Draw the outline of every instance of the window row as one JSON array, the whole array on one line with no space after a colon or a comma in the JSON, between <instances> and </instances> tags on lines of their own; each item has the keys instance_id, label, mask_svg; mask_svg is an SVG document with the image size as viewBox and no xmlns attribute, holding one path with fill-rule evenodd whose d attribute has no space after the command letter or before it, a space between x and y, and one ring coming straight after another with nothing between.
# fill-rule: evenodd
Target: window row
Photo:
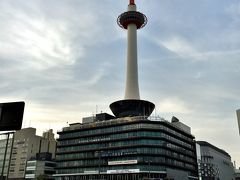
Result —
<instances>
[{"instance_id":1,"label":"window row","mask_svg":"<svg viewBox=\"0 0 240 180\"><path fill-rule=\"evenodd\" d=\"M142 131L135 131L137 132L132 132L116 134L103 135L97 136L85 137L74 139L70 139L62 141L58 141L58 144L59 146L64 145L71 145L85 143L93 143L98 142L111 141L115 140L131 138L136 137L146 137L165 138L175 142L189 148L194 148L192 144L187 143L181 140L171 136L162 132L158 132Z\"/></svg>"},{"instance_id":2,"label":"window row","mask_svg":"<svg viewBox=\"0 0 240 180\"><path fill-rule=\"evenodd\" d=\"M190 155L194 155L195 154L191 151L184 148L170 143L163 140L158 140L140 139L135 139L137 140L119 141L112 142L107 142L99 144L88 144L75 146L59 147L57 148L57 152L65 152L78 151L82 151L96 149L108 148L119 147L119 148L125 146L144 145L156 145L164 147L168 147L177 151L178 151L190 154Z\"/></svg>"},{"instance_id":3,"label":"window row","mask_svg":"<svg viewBox=\"0 0 240 180\"><path fill-rule=\"evenodd\" d=\"M132 160L136 160L136 163L128 163L134 165L131 165L135 167L137 163L146 163L150 164L157 163L164 163L166 162L165 157L120 157L108 159L108 158L99 157L98 159L77 160L70 161L60 162L57 163L57 167L64 167L81 166L99 166L99 165L103 166L107 166L108 164L108 162L118 161L120 164L122 160L122 162L127 163L126 161ZM119 163L118 166L120 165Z\"/></svg>"},{"instance_id":4,"label":"window row","mask_svg":"<svg viewBox=\"0 0 240 180\"><path fill-rule=\"evenodd\" d=\"M119 170L123 171L125 170L129 170L133 169L133 166L129 165L124 165L126 166L114 166L104 167L100 166L96 167L88 167L76 168L62 169L58 169L56 170L56 174L70 174L79 173L96 172L96 173L100 171L101 172L107 172L109 170ZM135 171L136 170L139 169L139 171L165 171L166 169L166 167L164 166L160 166L142 165L138 165L134 166Z\"/></svg>"},{"instance_id":5,"label":"window row","mask_svg":"<svg viewBox=\"0 0 240 180\"><path fill-rule=\"evenodd\" d=\"M101 128L97 129L85 130L81 130L77 132L72 132L61 134L60 133L59 140L67 138L72 138L84 136L89 135L93 135L111 133L115 133L128 130L137 130L141 128L154 129L160 130L164 130L169 132L172 134L176 135L176 136L184 139L191 142L192 140L192 139L172 129L167 127L162 124L152 124L141 123L137 124L133 124L123 125L112 127Z\"/></svg>"},{"instance_id":6,"label":"window row","mask_svg":"<svg viewBox=\"0 0 240 180\"><path fill-rule=\"evenodd\" d=\"M162 156L167 156L171 157L192 163L196 162L195 161L195 156L191 157L190 157L186 155L161 148L131 148L127 149L120 149L110 150L100 151L84 152L80 153L64 154L60 154L56 155L56 160L62 160L81 159L87 159L98 158L99 156L102 158L112 158L116 157L121 158L139 154L144 154L146 155L151 154L157 156L157 155Z\"/></svg>"}]
</instances>

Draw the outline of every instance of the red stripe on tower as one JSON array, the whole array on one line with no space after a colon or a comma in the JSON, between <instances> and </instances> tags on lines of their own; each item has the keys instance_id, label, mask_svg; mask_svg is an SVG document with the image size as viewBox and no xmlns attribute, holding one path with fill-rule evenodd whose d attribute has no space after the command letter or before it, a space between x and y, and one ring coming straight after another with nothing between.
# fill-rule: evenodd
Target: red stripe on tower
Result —
<instances>
[{"instance_id":1,"label":"red stripe on tower","mask_svg":"<svg viewBox=\"0 0 240 180\"><path fill-rule=\"evenodd\" d=\"M134 0L130 0L130 5L135 5L135 4Z\"/></svg>"}]
</instances>

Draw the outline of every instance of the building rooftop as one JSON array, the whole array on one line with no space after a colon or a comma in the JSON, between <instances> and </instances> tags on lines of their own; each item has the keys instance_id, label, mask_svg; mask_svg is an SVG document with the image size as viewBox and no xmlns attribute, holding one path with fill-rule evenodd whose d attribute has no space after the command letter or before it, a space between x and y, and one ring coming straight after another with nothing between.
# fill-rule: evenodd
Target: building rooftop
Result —
<instances>
[{"instance_id":1,"label":"building rooftop","mask_svg":"<svg viewBox=\"0 0 240 180\"><path fill-rule=\"evenodd\" d=\"M156 117L152 116L148 117L142 116L136 116L132 117L126 117L110 119L110 120L95 121L91 123L82 124L80 123L75 123L71 124L67 127L62 128L62 130L58 131L58 134L63 133L69 131L73 131L81 129L85 129L98 128L105 126L112 126L120 124L132 122L147 121L155 123L163 122L180 131L182 131L189 135L193 136L190 131L183 128L177 124L170 122L165 119L161 117ZM183 124L182 122L181 124Z\"/></svg>"},{"instance_id":2,"label":"building rooftop","mask_svg":"<svg viewBox=\"0 0 240 180\"><path fill-rule=\"evenodd\" d=\"M231 158L231 156L225 151L224 150L217 147L205 141L197 141L197 142L200 146L204 146L209 147L227 156Z\"/></svg>"}]
</instances>

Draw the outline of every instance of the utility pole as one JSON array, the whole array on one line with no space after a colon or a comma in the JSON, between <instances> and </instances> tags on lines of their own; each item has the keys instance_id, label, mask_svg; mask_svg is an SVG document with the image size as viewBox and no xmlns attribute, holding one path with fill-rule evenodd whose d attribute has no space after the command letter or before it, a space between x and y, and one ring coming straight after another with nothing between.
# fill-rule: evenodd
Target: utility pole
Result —
<instances>
[{"instance_id":1,"label":"utility pole","mask_svg":"<svg viewBox=\"0 0 240 180\"><path fill-rule=\"evenodd\" d=\"M2 168L1 177L0 179L3 180L5 179L4 176L5 163L8 149L9 140L10 134L14 133L13 132L9 132L4 134L7 135L7 139L5 149L3 160ZM9 160L10 162L10 157Z\"/></svg>"},{"instance_id":2,"label":"utility pole","mask_svg":"<svg viewBox=\"0 0 240 180\"><path fill-rule=\"evenodd\" d=\"M149 179L151 179L150 166L151 161L149 159L148 164L149 171L148 174Z\"/></svg>"},{"instance_id":3,"label":"utility pole","mask_svg":"<svg viewBox=\"0 0 240 180\"><path fill-rule=\"evenodd\" d=\"M101 168L100 164L101 156L100 158L101 152L102 151L98 151L98 179L100 180L100 168Z\"/></svg>"}]
</instances>

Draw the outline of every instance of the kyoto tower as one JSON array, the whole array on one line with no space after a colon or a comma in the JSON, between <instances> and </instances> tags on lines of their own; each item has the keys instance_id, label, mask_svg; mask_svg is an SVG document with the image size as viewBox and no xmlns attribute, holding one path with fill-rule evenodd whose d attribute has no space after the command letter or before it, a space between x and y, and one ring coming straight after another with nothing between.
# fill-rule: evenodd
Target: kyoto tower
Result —
<instances>
[{"instance_id":1,"label":"kyoto tower","mask_svg":"<svg viewBox=\"0 0 240 180\"><path fill-rule=\"evenodd\" d=\"M152 112L155 106L153 103L144 100L140 100L140 97L138 81L138 72L137 41L137 30L145 26L147 22L147 17L143 14L137 11L136 10L136 6L134 0L130 0L128 7L128 11L121 14L117 19L118 25L122 28L127 30L127 67L126 76L125 95L124 100L116 101L109 105L113 113L116 117L139 116L144 116L149 117Z\"/></svg>"}]
</instances>

